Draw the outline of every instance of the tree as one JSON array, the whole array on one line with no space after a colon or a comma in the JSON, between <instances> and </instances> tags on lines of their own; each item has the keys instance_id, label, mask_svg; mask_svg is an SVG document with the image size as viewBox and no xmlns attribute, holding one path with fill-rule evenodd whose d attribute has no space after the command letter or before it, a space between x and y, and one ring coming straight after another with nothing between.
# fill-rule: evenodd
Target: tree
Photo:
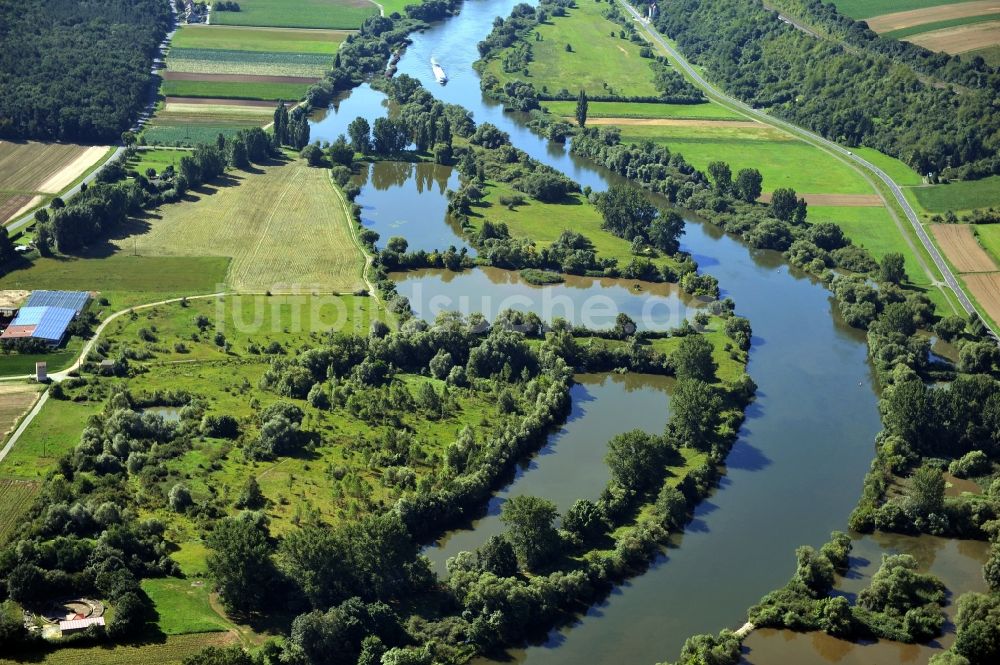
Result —
<instances>
[{"instance_id":1,"label":"tree","mask_svg":"<svg viewBox=\"0 0 1000 665\"><path fill-rule=\"evenodd\" d=\"M666 211L661 210L659 214L651 223L648 235L648 240L653 246L667 254L676 254L680 248L679 240L685 230L685 223L683 217L678 213L672 210Z\"/></svg>"},{"instance_id":2,"label":"tree","mask_svg":"<svg viewBox=\"0 0 1000 665\"><path fill-rule=\"evenodd\" d=\"M499 577L511 577L517 574L518 568L516 553L508 540L501 535L493 534L486 541L476 552L477 567L482 571L491 573Z\"/></svg>"},{"instance_id":3,"label":"tree","mask_svg":"<svg viewBox=\"0 0 1000 665\"><path fill-rule=\"evenodd\" d=\"M1000 543L994 543L991 548L990 557L984 565L983 574L985 580L992 591L996 592L1000 592Z\"/></svg>"},{"instance_id":4,"label":"tree","mask_svg":"<svg viewBox=\"0 0 1000 665\"><path fill-rule=\"evenodd\" d=\"M254 660L240 645L233 645L228 647L218 647L210 646L195 654L184 658L181 665L254 665Z\"/></svg>"},{"instance_id":5,"label":"tree","mask_svg":"<svg viewBox=\"0 0 1000 665\"><path fill-rule=\"evenodd\" d=\"M608 445L609 450L605 458L610 470L612 481L620 487L631 492L642 493L660 481L664 475L667 452L666 444L661 437L651 435L637 429L620 434L612 438Z\"/></svg>"},{"instance_id":6,"label":"tree","mask_svg":"<svg viewBox=\"0 0 1000 665\"><path fill-rule=\"evenodd\" d=\"M772 215L778 219L789 222L793 221L798 205L799 201L795 191L790 188L780 188L773 191L770 207Z\"/></svg>"},{"instance_id":7,"label":"tree","mask_svg":"<svg viewBox=\"0 0 1000 665\"><path fill-rule=\"evenodd\" d=\"M834 584L834 567L826 557L816 552L814 548L807 546L803 546L796 549L797 566L796 579L805 585L813 596L817 598L826 596Z\"/></svg>"},{"instance_id":8,"label":"tree","mask_svg":"<svg viewBox=\"0 0 1000 665\"><path fill-rule=\"evenodd\" d=\"M657 511L662 517L664 527L673 530L680 530L686 523L688 507L686 497L675 487L665 483L659 492L655 505Z\"/></svg>"},{"instance_id":9,"label":"tree","mask_svg":"<svg viewBox=\"0 0 1000 665\"><path fill-rule=\"evenodd\" d=\"M579 93L575 112L575 116L578 124L581 128L586 126L589 104L587 96L584 90L581 89Z\"/></svg>"},{"instance_id":10,"label":"tree","mask_svg":"<svg viewBox=\"0 0 1000 665\"><path fill-rule=\"evenodd\" d=\"M278 100L273 116L273 129L275 140L278 146L290 143L288 132L289 128L289 117L286 105L282 100Z\"/></svg>"},{"instance_id":11,"label":"tree","mask_svg":"<svg viewBox=\"0 0 1000 665\"><path fill-rule=\"evenodd\" d=\"M257 510L263 508L266 504L267 500L262 491L255 476L249 476L246 482L245 482L235 503L236 508L251 510Z\"/></svg>"},{"instance_id":12,"label":"tree","mask_svg":"<svg viewBox=\"0 0 1000 665\"><path fill-rule=\"evenodd\" d=\"M900 253L892 252L885 255L879 265L879 280L895 284L899 284L907 280L907 275L905 269L905 261L904 256Z\"/></svg>"},{"instance_id":13,"label":"tree","mask_svg":"<svg viewBox=\"0 0 1000 665\"><path fill-rule=\"evenodd\" d=\"M597 198L596 206L601 213L604 221L601 227L620 237L630 240L637 236L648 238L650 226L658 214L658 210L639 189L629 185L613 185Z\"/></svg>"},{"instance_id":14,"label":"tree","mask_svg":"<svg viewBox=\"0 0 1000 665\"><path fill-rule=\"evenodd\" d=\"M909 499L911 505L917 514L924 517L934 514L941 514L944 508L945 488L946 484L942 473L934 466L926 464L917 469L911 477Z\"/></svg>"},{"instance_id":15,"label":"tree","mask_svg":"<svg viewBox=\"0 0 1000 665\"><path fill-rule=\"evenodd\" d=\"M379 155L390 155L400 152L406 148L409 142L405 125L400 121L384 117L375 119L372 133L373 137L373 151Z\"/></svg>"},{"instance_id":16,"label":"tree","mask_svg":"<svg viewBox=\"0 0 1000 665\"><path fill-rule=\"evenodd\" d=\"M715 438L715 432L719 422L719 414L722 404L720 398L709 384L697 379L678 380L670 405L671 414L667 426L667 432L677 439L679 443L700 450L708 450Z\"/></svg>"},{"instance_id":17,"label":"tree","mask_svg":"<svg viewBox=\"0 0 1000 665\"><path fill-rule=\"evenodd\" d=\"M231 141L230 156L230 164L234 167L243 170L249 169L250 164L247 153L246 144L244 140L238 138Z\"/></svg>"},{"instance_id":18,"label":"tree","mask_svg":"<svg viewBox=\"0 0 1000 665\"><path fill-rule=\"evenodd\" d=\"M206 542L211 551L207 560L208 570L215 582L226 611L240 617L266 610L265 604L270 594L270 586L275 577L272 556L274 549L269 537L267 518L259 513L243 513L237 517L229 517L217 522Z\"/></svg>"},{"instance_id":19,"label":"tree","mask_svg":"<svg viewBox=\"0 0 1000 665\"><path fill-rule=\"evenodd\" d=\"M542 565L554 555L559 547L559 536L553 524L558 514L555 504L539 497L522 495L514 497L503 503L500 518L508 529L507 536L520 562L528 569L534 569Z\"/></svg>"},{"instance_id":20,"label":"tree","mask_svg":"<svg viewBox=\"0 0 1000 665\"><path fill-rule=\"evenodd\" d=\"M980 664L1000 662L1000 595L990 595L975 593L965 593L958 599L958 612L955 622L957 629L954 651L968 659L971 663Z\"/></svg>"},{"instance_id":21,"label":"tree","mask_svg":"<svg viewBox=\"0 0 1000 665\"><path fill-rule=\"evenodd\" d=\"M333 165L341 165L349 167L353 164L355 150L352 146L348 144L343 134L340 134L337 138L329 147L328 151L330 160Z\"/></svg>"},{"instance_id":22,"label":"tree","mask_svg":"<svg viewBox=\"0 0 1000 665\"><path fill-rule=\"evenodd\" d=\"M177 483L170 490L168 499L172 510L176 512L182 512L192 505L193 501L190 491L184 484Z\"/></svg>"},{"instance_id":23,"label":"tree","mask_svg":"<svg viewBox=\"0 0 1000 665\"><path fill-rule=\"evenodd\" d=\"M712 356L714 346L702 335L695 334L682 337L680 343L671 358L678 380L695 379L707 382L713 381L715 376L716 364Z\"/></svg>"},{"instance_id":24,"label":"tree","mask_svg":"<svg viewBox=\"0 0 1000 665\"><path fill-rule=\"evenodd\" d=\"M355 152L365 155L371 153L371 129L367 120L362 117L358 117L348 125L348 134L351 146Z\"/></svg>"},{"instance_id":25,"label":"tree","mask_svg":"<svg viewBox=\"0 0 1000 665\"><path fill-rule=\"evenodd\" d=\"M751 168L738 171L734 187L734 191L738 198L749 203L755 202L761 196L763 178L759 171Z\"/></svg>"},{"instance_id":26,"label":"tree","mask_svg":"<svg viewBox=\"0 0 1000 665\"><path fill-rule=\"evenodd\" d=\"M309 166L314 167L322 166L324 161L324 155L322 149L317 144L308 144L300 151L300 156L305 159Z\"/></svg>"},{"instance_id":27,"label":"tree","mask_svg":"<svg viewBox=\"0 0 1000 665\"><path fill-rule=\"evenodd\" d=\"M721 161L713 161L708 164L708 171L714 184L716 190L721 194L727 194L733 187L731 167L725 162Z\"/></svg>"},{"instance_id":28,"label":"tree","mask_svg":"<svg viewBox=\"0 0 1000 665\"><path fill-rule=\"evenodd\" d=\"M585 543L592 542L604 534L608 527L605 517L598 505L592 501L584 499L575 501L563 518L563 528L576 535Z\"/></svg>"}]
</instances>

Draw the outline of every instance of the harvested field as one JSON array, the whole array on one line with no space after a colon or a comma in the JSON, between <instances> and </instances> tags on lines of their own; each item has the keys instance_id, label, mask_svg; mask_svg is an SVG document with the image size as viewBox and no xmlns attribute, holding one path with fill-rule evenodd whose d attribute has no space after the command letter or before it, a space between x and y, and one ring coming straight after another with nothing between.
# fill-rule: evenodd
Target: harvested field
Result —
<instances>
[{"instance_id":1,"label":"harvested field","mask_svg":"<svg viewBox=\"0 0 1000 665\"><path fill-rule=\"evenodd\" d=\"M204 73L167 71L163 73L163 79L169 81L251 82L260 83L286 83L302 85L308 85L319 80L314 77L286 76Z\"/></svg>"},{"instance_id":2,"label":"harvested field","mask_svg":"<svg viewBox=\"0 0 1000 665\"><path fill-rule=\"evenodd\" d=\"M948 53L964 53L968 51L985 48L1000 43L1000 20L968 25L922 33L909 38L908 41L934 51L942 51Z\"/></svg>"},{"instance_id":3,"label":"harvested field","mask_svg":"<svg viewBox=\"0 0 1000 665\"><path fill-rule=\"evenodd\" d=\"M42 200L40 195L33 196L29 194L8 194L0 193L0 224L16 218Z\"/></svg>"},{"instance_id":4,"label":"harvested field","mask_svg":"<svg viewBox=\"0 0 1000 665\"><path fill-rule=\"evenodd\" d=\"M0 440L5 440L21 418L34 404L40 390L40 386L36 384L5 384L0 386Z\"/></svg>"},{"instance_id":5,"label":"harvested field","mask_svg":"<svg viewBox=\"0 0 1000 665\"><path fill-rule=\"evenodd\" d=\"M965 282L968 289L993 321L1000 321L1000 273L994 272L963 275L961 277Z\"/></svg>"},{"instance_id":6,"label":"harvested field","mask_svg":"<svg viewBox=\"0 0 1000 665\"><path fill-rule=\"evenodd\" d=\"M963 273L986 272L996 271L998 267L986 251L982 248L970 227L964 224L933 224L930 229L947 257L959 272Z\"/></svg>"},{"instance_id":7,"label":"harvested field","mask_svg":"<svg viewBox=\"0 0 1000 665\"><path fill-rule=\"evenodd\" d=\"M5 544L24 514L30 506L40 487L40 482L34 481L7 479L0 479L0 545Z\"/></svg>"},{"instance_id":8,"label":"harvested field","mask_svg":"<svg viewBox=\"0 0 1000 665\"><path fill-rule=\"evenodd\" d=\"M116 241L123 249L137 248L140 255L209 256L232 257L226 281L234 289L247 292L285 292L296 289L321 291L325 293L351 291L363 286L360 276L363 258L353 241L346 213L324 169L310 168L302 161L259 167L264 173L246 174L238 172L196 192L198 200L162 207L150 218L137 221L132 234Z\"/></svg>"},{"instance_id":9,"label":"harvested field","mask_svg":"<svg viewBox=\"0 0 1000 665\"><path fill-rule=\"evenodd\" d=\"M192 97L185 97L169 96L164 100L168 108L173 104L194 105L212 105L223 106L256 107L265 108L272 111L276 108L276 103L272 101L255 100L224 98Z\"/></svg>"},{"instance_id":10,"label":"harvested field","mask_svg":"<svg viewBox=\"0 0 1000 665\"><path fill-rule=\"evenodd\" d=\"M884 204L881 198L876 194L799 194L810 206L864 207L882 207ZM771 203L772 193L763 193L759 200L765 203Z\"/></svg>"},{"instance_id":11,"label":"harvested field","mask_svg":"<svg viewBox=\"0 0 1000 665\"><path fill-rule=\"evenodd\" d=\"M265 117L270 120L273 115L274 106L237 106L228 104L208 105L193 103L173 103L164 106L164 110L157 114L157 120L163 124L185 121L195 122L199 120L212 119L220 121L232 121ZM182 116L195 116L188 119Z\"/></svg>"},{"instance_id":12,"label":"harvested field","mask_svg":"<svg viewBox=\"0 0 1000 665\"><path fill-rule=\"evenodd\" d=\"M759 128L765 126L754 121L730 120L660 118L609 118L601 117L586 120L588 125L650 126L691 127L736 128Z\"/></svg>"},{"instance_id":13,"label":"harvested field","mask_svg":"<svg viewBox=\"0 0 1000 665\"><path fill-rule=\"evenodd\" d=\"M973 1L890 13L866 19L869 28L878 33L893 31L929 23L959 18L970 17L1000 12L1000 0L975 0Z\"/></svg>"},{"instance_id":14,"label":"harvested field","mask_svg":"<svg viewBox=\"0 0 1000 665\"><path fill-rule=\"evenodd\" d=\"M57 193L63 188L58 186L63 182L70 183L105 154L109 148L53 143L0 141L0 190L9 192L30 193Z\"/></svg>"}]
</instances>

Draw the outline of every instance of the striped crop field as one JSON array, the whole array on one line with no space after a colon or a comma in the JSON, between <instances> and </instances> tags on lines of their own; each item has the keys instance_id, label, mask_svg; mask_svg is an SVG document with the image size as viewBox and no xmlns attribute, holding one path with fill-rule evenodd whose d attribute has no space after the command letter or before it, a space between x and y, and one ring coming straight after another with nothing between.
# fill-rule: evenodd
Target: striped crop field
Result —
<instances>
[{"instance_id":1,"label":"striped crop field","mask_svg":"<svg viewBox=\"0 0 1000 665\"><path fill-rule=\"evenodd\" d=\"M260 28L208 25L186 25L179 28L171 43L173 49L193 49L228 50L250 52L317 54L333 55L350 32L339 30Z\"/></svg>"},{"instance_id":2,"label":"striped crop field","mask_svg":"<svg viewBox=\"0 0 1000 665\"><path fill-rule=\"evenodd\" d=\"M233 50L190 49L172 48L167 61L168 71L206 73L237 74L255 74L285 76L321 76L332 67L332 57L324 54L306 53L253 52Z\"/></svg>"}]
</instances>

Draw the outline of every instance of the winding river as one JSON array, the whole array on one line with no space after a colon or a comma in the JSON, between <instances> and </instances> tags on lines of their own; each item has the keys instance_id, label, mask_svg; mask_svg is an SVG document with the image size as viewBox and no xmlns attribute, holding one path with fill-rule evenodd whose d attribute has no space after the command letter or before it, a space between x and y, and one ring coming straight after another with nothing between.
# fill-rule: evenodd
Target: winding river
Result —
<instances>
[{"instance_id":1,"label":"winding river","mask_svg":"<svg viewBox=\"0 0 1000 665\"><path fill-rule=\"evenodd\" d=\"M693 524L645 574L622 586L573 624L553 632L545 642L510 653L508 659L532 665L651 663L675 659L686 636L741 625L747 608L768 591L785 583L794 569L794 547L803 544L821 545L832 530L845 528L873 454L873 438L880 428L873 374L868 364L864 336L842 322L826 289L810 277L790 268L777 253L752 250L710 225L690 219L682 245L695 256L701 268L717 277L725 295L735 299L738 313L750 318L754 331L749 372L760 387L718 490L697 509ZM635 427L658 430L666 418L667 398L655 386L638 384L631 392L624 381L589 376L574 389L574 413L569 422L488 507L485 517L427 551L440 572L447 556L478 545L497 529L495 514L504 497L513 492L546 495L565 509L576 498L595 496L607 480L602 445L611 434ZM478 56L476 43L489 33L495 16L507 17L517 0L469 0L459 15L415 36L398 69L418 79L439 98L471 109L477 122L489 121L510 134L515 145L595 190L604 190L614 177L530 132L518 117L483 99L472 64ZM440 173L421 191L418 206L412 203L418 175L415 168L409 179L380 190L372 171L359 199L364 208L398 210L393 219L367 217L376 230L387 223L416 246L437 246L454 235L432 197L442 197ZM472 271L446 278L437 273L398 275L401 292L447 293L468 298L474 310L482 298L502 300L523 287L512 276L491 278L489 271ZM312 137L331 140L358 114L370 119L385 113L384 97L364 85L314 122ZM674 294L630 293L629 285L609 286L610 299L624 303L631 296L661 297L681 315L688 304ZM603 288L598 282L578 291L561 284L565 295L579 303ZM450 79L444 87L435 82L430 65L432 55L444 66ZM425 298L411 298L419 316L434 317Z\"/></svg>"}]
</instances>

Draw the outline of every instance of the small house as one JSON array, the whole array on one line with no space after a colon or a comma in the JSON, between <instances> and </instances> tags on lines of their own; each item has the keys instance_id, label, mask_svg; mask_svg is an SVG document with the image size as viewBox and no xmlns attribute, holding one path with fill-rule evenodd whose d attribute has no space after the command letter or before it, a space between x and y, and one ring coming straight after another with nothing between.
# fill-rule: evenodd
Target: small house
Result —
<instances>
[{"instance_id":1,"label":"small house","mask_svg":"<svg viewBox=\"0 0 1000 665\"><path fill-rule=\"evenodd\" d=\"M105 620L103 616L100 617L93 617L59 621L59 628L63 636L83 631L92 626L105 626Z\"/></svg>"}]
</instances>

